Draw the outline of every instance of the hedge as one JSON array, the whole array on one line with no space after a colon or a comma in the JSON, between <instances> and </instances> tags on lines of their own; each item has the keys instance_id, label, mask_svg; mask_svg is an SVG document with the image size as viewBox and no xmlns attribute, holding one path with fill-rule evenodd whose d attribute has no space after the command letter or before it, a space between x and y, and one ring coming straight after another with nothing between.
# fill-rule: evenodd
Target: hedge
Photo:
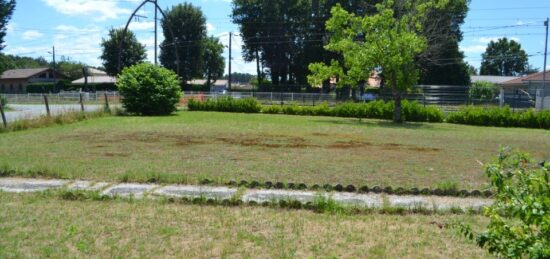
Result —
<instances>
[{"instance_id":1,"label":"hedge","mask_svg":"<svg viewBox=\"0 0 550 259\"><path fill-rule=\"evenodd\" d=\"M484 126L511 127L537 128L550 129L550 110L536 112L532 109L522 112L514 112L507 106L500 108L487 108L472 106L468 106L460 109L459 111L450 113L447 117L446 121L450 123Z\"/></svg>"},{"instance_id":2,"label":"hedge","mask_svg":"<svg viewBox=\"0 0 550 259\"><path fill-rule=\"evenodd\" d=\"M252 98L238 99L234 99L230 97L222 97L215 99L209 99L203 102L195 99L190 99L188 103L188 109L191 111L213 111L230 112L253 113L257 113L261 112L262 106L256 99Z\"/></svg>"},{"instance_id":3,"label":"hedge","mask_svg":"<svg viewBox=\"0 0 550 259\"><path fill-rule=\"evenodd\" d=\"M203 102L193 99L189 100L188 107L190 111L209 111L232 112L258 113L260 112L272 114L279 114L315 116L327 116L384 119L392 119L394 102L375 101L367 103L346 103L340 104L333 108L330 108L327 103L316 106L305 106L291 105L281 106L263 106L254 98L234 99L230 97L222 97L224 98L210 99ZM444 114L439 109L435 107L419 105L417 102L409 102L405 100L402 102L403 112L403 119L410 121L435 122L442 122L444 118Z\"/></svg>"}]
</instances>

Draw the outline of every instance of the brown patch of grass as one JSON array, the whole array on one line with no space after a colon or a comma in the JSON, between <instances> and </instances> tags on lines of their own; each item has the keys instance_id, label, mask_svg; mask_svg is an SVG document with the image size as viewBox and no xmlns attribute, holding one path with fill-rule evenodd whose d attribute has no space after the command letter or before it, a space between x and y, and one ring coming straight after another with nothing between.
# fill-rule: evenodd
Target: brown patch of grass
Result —
<instances>
[{"instance_id":1,"label":"brown patch of grass","mask_svg":"<svg viewBox=\"0 0 550 259\"><path fill-rule=\"evenodd\" d=\"M270 148L297 148L318 147L310 143L301 137L294 137L283 135L277 135L263 136L245 136L223 137L217 137L216 140L228 144L246 146L254 146Z\"/></svg>"},{"instance_id":2,"label":"brown patch of grass","mask_svg":"<svg viewBox=\"0 0 550 259\"><path fill-rule=\"evenodd\" d=\"M367 147L372 146L372 143L367 142L348 140L350 141L338 141L332 144L328 145L328 148L343 149L351 149Z\"/></svg>"},{"instance_id":3,"label":"brown patch of grass","mask_svg":"<svg viewBox=\"0 0 550 259\"><path fill-rule=\"evenodd\" d=\"M110 152L106 152L108 153L104 153L104 156L109 157L127 157L131 155L128 153Z\"/></svg>"}]
</instances>

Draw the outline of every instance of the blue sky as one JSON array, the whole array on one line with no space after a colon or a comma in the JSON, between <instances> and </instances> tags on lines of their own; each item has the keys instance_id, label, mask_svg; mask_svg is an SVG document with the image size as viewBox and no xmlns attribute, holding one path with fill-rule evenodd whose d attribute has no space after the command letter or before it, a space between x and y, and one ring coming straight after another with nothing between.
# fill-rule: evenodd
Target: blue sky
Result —
<instances>
[{"instance_id":1,"label":"blue sky","mask_svg":"<svg viewBox=\"0 0 550 259\"><path fill-rule=\"evenodd\" d=\"M123 26L131 13L143 0L18 0L16 10L9 25L4 52L14 54L37 57L42 56L51 61L51 56L48 52L54 44L58 57L63 56L92 65L100 65L99 56L101 52L100 45L101 39L106 37L109 28ZM550 14L550 1L532 0L472 0L466 22L462 27L464 38L460 45L466 56L466 61L479 68L481 57L489 41L505 36L520 42L525 50L530 55L529 60L534 67L543 68L544 32L543 22ZM201 7L207 18L208 33L219 37L227 45L229 31L238 32L238 27L231 23L229 16L231 12L231 0L194 0L190 3ZM131 23L131 27L137 35L139 40L147 46L149 59L153 61L153 4L147 4L140 14L147 17ZM255 65L245 63L240 54L240 38L235 35L233 50L233 71L255 73ZM181 2L177 0L158 0L163 9ZM224 54L227 58L227 48Z\"/></svg>"}]
</instances>

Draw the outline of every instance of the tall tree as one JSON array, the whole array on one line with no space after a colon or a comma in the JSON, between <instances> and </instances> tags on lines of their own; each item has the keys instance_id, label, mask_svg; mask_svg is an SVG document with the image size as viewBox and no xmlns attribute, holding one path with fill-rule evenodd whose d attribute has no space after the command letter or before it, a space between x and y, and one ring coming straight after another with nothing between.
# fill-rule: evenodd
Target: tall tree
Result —
<instances>
[{"instance_id":1,"label":"tall tree","mask_svg":"<svg viewBox=\"0 0 550 259\"><path fill-rule=\"evenodd\" d=\"M137 41L135 34L131 31L127 31L123 40L123 29L114 29L114 28L109 31L109 37L106 39L102 39L102 54L100 58L103 60L103 65L107 74L114 76L121 72L123 68L143 62L147 58L145 46ZM119 61L119 49L121 40L122 44L121 63L120 70L118 69Z\"/></svg>"},{"instance_id":2,"label":"tall tree","mask_svg":"<svg viewBox=\"0 0 550 259\"><path fill-rule=\"evenodd\" d=\"M225 67L225 60L223 56L224 45L220 43L219 39L215 37L209 37L204 40L203 72L203 78L207 79L206 85L209 87L219 78L223 76L224 71Z\"/></svg>"},{"instance_id":3,"label":"tall tree","mask_svg":"<svg viewBox=\"0 0 550 259\"><path fill-rule=\"evenodd\" d=\"M0 51L5 47L4 44L4 38L6 35L8 21L10 20L14 10L15 10L16 2L15 0L0 0Z\"/></svg>"},{"instance_id":4,"label":"tall tree","mask_svg":"<svg viewBox=\"0 0 550 259\"><path fill-rule=\"evenodd\" d=\"M261 59L261 63L268 69L272 82L276 85L288 86L296 83L297 77L294 72L299 70L299 66L304 66L302 61L298 59L303 52L306 40L306 34L309 30L309 16L311 4L309 0L284 0L278 1L256 0L233 0L233 22L239 24L244 44L244 58L248 61L257 60ZM261 73L258 68L258 77L264 77Z\"/></svg>"},{"instance_id":5,"label":"tall tree","mask_svg":"<svg viewBox=\"0 0 550 259\"><path fill-rule=\"evenodd\" d=\"M196 7L188 3L176 5L166 11L166 18L163 18L161 22L165 39L161 45L160 61L163 66L177 72L182 79L184 84L195 77L202 76L203 67L204 43L206 36L206 19L199 7ZM176 60L176 53L174 53L174 43L177 47L179 60ZM176 71L178 62L180 71Z\"/></svg>"},{"instance_id":6,"label":"tall tree","mask_svg":"<svg viewBox=\"0 0 550 259\"><path fill-rule=\"evenodd\" d=\"M480 75L518 76L524 75L529 68L527 53L521 48L521 44L513 40L509 40L505 37L489 43L485 53L482 54L482 61L480 71Z\"/></svg>"},{"instance_id":7,"label":"tall tree","mask_svg":"<svg viewBox=\"0 0 550 259\"><path fill-rule=\"evenodd\" d=\"M464 54L459 49L459 43L463 38L460 27L463 23L468 11L469 0L449 0L445 8L437 9L433 9L426 15L431 18L425 20L423 24L423 29L421 33L427 40L428 47L418 58L417 63L421 70L421 74L420 83L424 84L445 85L470 85L470 78L467 65L464 60Z\"/></svg>"},{"instance_id":8,"label":"tall tree","mask_svg":"<svg viewBox=\"0 0 550 259\"><path fill-rule=\"evenodd\" d=\"M62 56L61 56L60 60L56 65L58 73L59 72L67 76L71 81L74 80L81 78L84 76L83 72L83 68L85 68L86 64L77 61L73 61L66 57Z\"/></svg>"},{"instance_id":9,"label":"tall tree","mask_svg":"<svg viewBox=\"0 0 550 259\"><path fill-rule=\"evenodd\" d=\"M314 63L309 66L312 73L307 79L312 85L321 86L323 82L333 76L338 76L338 86L356 86L361 82L367 81L371 75L371 71L380 70L392 92L395 103L394 122L401 122L401 100L403 93L407 92L417 83L420 73L416 63L416 57L427 49L427 39L420 34L428 12L434 8L444 8L445 1L429 0L414 1L410 0L386 0L377 5L377 14L364 16L351 14L338 5L332 9L332 17L328 20L326 25L331 35L329 43L324 47L328 50L342 55L342 61L334 60L329 65L322 63Z\"/></svg>"}]
</instances>

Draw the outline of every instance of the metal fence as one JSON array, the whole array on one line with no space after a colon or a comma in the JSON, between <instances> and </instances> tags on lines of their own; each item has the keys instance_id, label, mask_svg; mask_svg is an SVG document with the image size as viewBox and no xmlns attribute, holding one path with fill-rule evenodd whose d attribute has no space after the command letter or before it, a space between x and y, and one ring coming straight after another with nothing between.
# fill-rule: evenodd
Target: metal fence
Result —
<instances>
[{"instance_id":1,"label":"metal fence","mask_svg":"<svg viewBox=\"0 0 550 259\"><path fill-rule=\"evenodd\" d=\"M368 101L356 91L356 96L352 96L351 92L346 96L339 96L334 93L329 94L313 93L291 93L269 92L229 92L225 93L205 92L185 92L185 100L192 98L203 100L228 96L237 99L251 97L255 98L263 104L274 105L281 105L296 104L306 106L313 106L326 103L331 107L339 103L352 100L357 101ZM418 85L409 93L404 95L403 98L410 101L416 101L423 105L430 105L437 106L446 111L450 111L457 110L460 106L469 105L496 106L500 105L499 96L490 100L484 100L471 97L467 86ZM534 107L535 102L534 98L535 94L522 90L514 90L504 90L504 100L502 104L510 106L513 109L517 109L521 110ZM391 92L382 88L376 98L386 100L392 100Z\"/></svg>"},{"instance_id":2,"label":"metal fence","mask_svg":"<svg viewBox=\"0 0 550 259\"><path fill-rule=\"evenodd\" d=\"M104 103L106 98L109 102L116 103L120 103L120 95L116 92L100 92L90 93L82 92L84 93L74 92L62 92L54 94L37 94L33 93L25 94L0 94L7 99L8 103L15 104L40 104L44 103L44 96L46 96L50 104L80 104L82 95L82 101L87 103L96 104Z\"/></svg>"}]
</instances>

